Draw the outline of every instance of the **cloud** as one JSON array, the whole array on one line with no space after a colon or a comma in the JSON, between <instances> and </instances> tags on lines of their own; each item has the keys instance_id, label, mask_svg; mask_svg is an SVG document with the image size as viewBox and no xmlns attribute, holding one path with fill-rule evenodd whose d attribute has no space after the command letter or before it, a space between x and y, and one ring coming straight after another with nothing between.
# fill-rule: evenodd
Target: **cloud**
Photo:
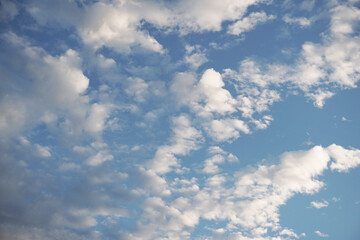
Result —
<instances>
[{"instance_id":1,"label":"cloud","mask_svg":"<svg viewBox=\"0 0 360 240\"><path fill-rule=\"evenodd\" d=\"M206 58L206 53L205 51L201 49L199 45L191 46L189 45L187 45L185 46L186 54L184 58L184 61L195 69L199 68L202 65L208 61L207 56Z\"/></svg>"},{"instance_id":2,"label":"cloud","mask_svg":"<svg viewBox=\"0 0 360 240\"><path fill-rule=\"evenodd\" d=\"M286 228L284 229L278 234L282 235L296 238L298 239L299 237L296 233L292 232L294 231Z\"/></svg>"},{"instance_id":3,"label":"cloud","mask_svg":"<svg viewBox=\"0 0 360 240\"><path fill-rule=\"evenodd\" d=\"M220 169L219 169L218 165L223 163L226 161L230 162L234 162L238 161L238 158L232 154L231 153L227 153L219 147L215 146L208 149L209 153L213 154L214 155L204 161L204 167L202 171L205 173L209 174L213 174L218 173Z\"/></svg>"},{"instance_id":4,"label":"cloud","mask_svg":"<svg viewBox=\"0 0 360 240\"><path fill-rule=\"evenodd\" d=\"M318 89L315 93L307 93L306 96L310 97L313 101L314 99L314 105L319 108L322 108L324 106L325 102L325 100L330 98L336 94L334 93L329 91L325 91L321 90Z\"/></svg>"},{"instance_id":5,"label":"cloud","mask_svg":"<svg viewBox=\"0 0 360 240\"><path fill-rule=\"evenodd\" d=\"M42 146L38 144L35 144L35 147L37 152L40 157L46 158L51 157L51 155L50 148L45 146Z\"/></svg>"},{"instance_id":6,"label":"cloud","mask_svg":"<svg viewBox=\"0 0 360 240\"><path fill-rule=\"evenodd\" d=\"M93 104L92 104L84 127L88 132L95 133L101 132L104 130L105 126L105 122L108 117L109 117L109 113L111 110L111 106L102 104L95 103Z\"/></svg>"},{"instance_id":7,"label":"cloud","mask_svg":"<svg viewBox=\"0 0 360 240\"><path fill-rule=\"evenodd\" d=\"M139 221L138 230L132 234L133 239L140 238L146 239L157 238L163 238L180 239L188 235L201 219L212 221L222 221L226 223L226 227L221 231L217 231L217 234L241 235L245 238L269 239L265 236L269 228L279 236L287 236L297 238L300 237L290 229L280 227L279 211L280 207L296 194L313 194L319 191L325 184L318 179L328 167L328 163L332 161L326 148L316 146L308 150L288 152L281 155L279 163L271 165L260 165L256 167L238 171L231 177L225 174L221 174L220 165L226 161L226 153L218 147L212 147L208 152L214 155L204 161L204 170L206 174L211 174L205 181L202 187L197 186L198 179L194 177L190 180L176 178L171 189L172 193L180 192L183 194L166 203L163 199L150 197L145 203L145 212ZM158 184L152 184L148 185L161 186ZM164 181L162 186L166 186ZM166 182L170 183L169 178Z\"/></svg>"},{"instance_id":8,"label":"cloud","mask_svg":"<svg viewBox=\"0 0 360 240\"><path fill-rule=\"evenodd\" d=\"M170 141L172 143L169 145L163 145L158 148L153 159L152 159L147 163L148 169L153 171L159 174L164 174L172 171L174 167L179 167L179 162L175 155L184 155L188 154L191 150L195 150L199 148L199 145L202 141L202 135L200 131L191 126L190 118L182 114L182 116L176 117L172 119L173 123L173 132L174 134Z\"/></svg>"},{"instance_id":9,"label":"cloud","mask_svg":"<svg viewBox=\"0 0 360 240\"><path fill-rule=\"evenodd\" d=\"M176 24L178 24L181 32L185 33L193 31L197 32L210 31L219 31L223 28L221 26L224 21L234 21L242 18L246 12L249 6L255 5L267 1L263 1L251 0L246 2L238 0L235 1L227 0L221 3L215 0L209 0L203 1L199 0L193 1L188 0L177 3L174 7L176 15Z\"/></svg>"},{"instance_id":10,"label":"cloud","mask_svg":"<svg viewBox=\"0 0 360 240\"><path fill-rule=\"evenodd\" d=\"M26 5L26 10L42 25L57 23L65 27L71 26L76 28L78 34L85 43L91 46L95 49L99 49L103 47L108 47L120 53L129 53L132 47L140 46L145 49L160 53L166 53L160 43L146 31L141 29L144 21L145 21L160 29L168 29L172 31L178 31L182 34L187 34L193 32L216 31L221 31L223 21L234 21L242 18L249 6L268 1L260 0L251 0L246 2L239 0L234 1L228 0L220 4L217 0L195 1L188 0L172 3L164 3L156 1L141 1L99 2L88 4L84 2L80 3L81 7L74 2L68 2L56 1L50 6L46 1L38 0Z\"/></svg>"},{"instance_id":11,"label":"cloud","mask_svg":"<svg viewBox=\"0 0 360 240\"><path fill-rule=\"evenodd\" d=\"M251 30L261 23L263 23L270 20L275 19L275 15L267 15L265 12L261 11L263 12L254 12L243 18L230 25L227 32L230 34L235 35L239 35L243 33Z\"/></svg>"},{"instance_id":12,"label":"cloud","mask_svg":"<svg viewBox=\"0 0 360 240\"><path fill-rule=\"evenodd\" d=\"M106 151L99 151L97 154L89 158L86 162L89 166L97 166L101 164L106 161L112 160L113 158L113 156Z\"/></svg>"},{"instance_id":13,"label":"cloud","mask_svg":"<svg viewBox=\"0 0 360 240\"><path fill-rule=\"evenodd\" d=\"M310 203L312 207L319 209L321 208L328 207L329 203L328 202L324 200L324 201L319 202L315 201L313 201Z\"/></svg>"},{"instance_id":14,"label":"cloud","mask_svg":"<svg viewBox=\"0 0 360 240\"><path fill-rule=\"evenodd\" d=\"M335 160L331 163L330 167L333 171L334 170L341 172L345 172L349 171L349 169L353 168L359 165L360 163L360 150L356 149L351 149L349 150L337 145L333 144L326 149L329 153L329 155Z\"/></svg>"},{"instance_id":15,"label":"cloud","mask_svg":"<svg viewBox=\"0 0 360 240\"><path fill-rule=\"evenodd\" d=\"M249 127L241 120L237 119L233 119L227 118L229 119L211 120L210 123L205 125L205 128L207 132L214 140L219 142L226 141L227 141L238 138L240 135L240 131L246 134L250 133Z\"/></svg>"},{"instance_id":16,"label":"cloud","mask_svg":"<svg viewBox=\"0 0 360 240\"><path fill-rule=\"evenodd\" d=\"M12 52L8 57L9 61L1 70L4 80L1 85L9 92L14 94L3 96L2 105L2 114L0 122L1 131L9 132L9 134L19 132L26 126L34 125L41 123L41 120L50 125L63 117L65 121L63 127L67 126L74 131L80 132L82 128L79 124L84 122L86 118L86 111L89 106L88 98L84 96L89 84L89 79L85 76L80 68L81 60L77 52L73 50L69 49L62 55L55 57L48 54L42 49L38 47L32 46L25 40L11 32L3 35L3 39L8 47ZM3 54L9 54L8 50Z\"/></svg>"},{"instance_id":17,"label":"cloud","mask_svg":"<svg viewBox=\"0 0 360 240\"><path fill-rule=\"evenodd\" d=\"M302 46L301 55L293 65L271 64L263 66L250 59L246 59L241 62L238 71L227 69L224 70L223 77L232 81L236 89L248 93L262 91L281 86L290 89L297 88L303 91L306 96L313 100L316 107L321 108L325 105L325 100L330 98L340 90L352 88L356 88L356 84L360 78L360 59L358 55L353 53L358 52L360 48L360 40L358 36L353 35L353 29L360 19L360 10L351 6L337 6L330 10L331 16L331 22L330 31L325 33L322 43L317 43L305 42ZM242 97L243 101L241 109L247 117L254 113L252 100L247 97ZM281 98L279 97L267 104L270 105Z\"/></svg>"},{"instance_id":18,"label":"cloud","mask_svg":"<svg viewBox=\"0 0 360 240\"><path fill-rule=\"evenodd\" d=\"M330 236L327 234L325 234L321 232L318 230L316 230L315 233L317 235L320 237L325 238Z\"/></svg>"},{"instance_id":19,"label":"cloud","mask_svg":"<svg viewBox=\"0 0 360 240\"><path fill-rule=\"evenodd\" d=\"M312 23L310 19L303 17L291 17L291 16L287 14L288 15L284 15L283 20L285 22L289 24L297 24L301 26L299 27L309 27L311 24Z\"/></svg>"},{"instance_id":20,"label":"cloud","mask_svg":"<svg viewBox=\"0 0 360 240\"><path fill-rule=\"evenodd\" d=\"M126 89L125 91L128 95L133 96L135 101L142 102L146 101L145 100L145 95L148 94L148 85L143 79L139 78L129 78L128 81L129 85Z\"/></svg>"}]
</instances>

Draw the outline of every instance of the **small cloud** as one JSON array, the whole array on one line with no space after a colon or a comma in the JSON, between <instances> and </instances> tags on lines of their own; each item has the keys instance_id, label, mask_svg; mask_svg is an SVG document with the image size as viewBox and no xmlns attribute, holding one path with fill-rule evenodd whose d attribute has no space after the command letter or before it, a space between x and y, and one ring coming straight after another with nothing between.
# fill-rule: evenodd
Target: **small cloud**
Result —
<instances>
[{"instance_id":1,"label":"small cloud","mask_svg":"<svg viewBox=\"0 0 360 240\"><path fill-rule=\"evenodd\" d=\"M228 30L228 34L237 35L239 35L243 33L243 32L247 32L255 28L258 24L263 23L267 21L272 20L276 18L274 15L268 15L264 12L260 12L256 12L252 13L248 16L240 20L229 26Z\"/></svg>"},{"instance_id":2,"label":"small cloud","mask_svg":"<svg viewBox=\"0 0 360 240\"><path fill-rule=\"evenodd\" d=\"M315 233L316 234L320 237L324 237L323 238L330 236L327 234L323 233L318 230L316 230Z\"/></svg>"},{"instance_id":3,"label":"small cloud","mask_svg":"<svg viewBox=\"0 0 360 240\"><path fill-rule=\"evenodd\" d=\"M341 119L343 121L352 121L343 116Z\"/></svg>"},{"instance_id":4,"label":"small cloud","mask_svg":"<svg viewBox=\"0 0 360 240\"><path fill-rule=\"evenodd\" d=\"M334 197L333 196L332 201L336 202L340 201L340 198Z\"/></svg>"},{"instance_id":5,"label":"small cloud","mask_svg":"<svg viewBox=\"0 0 360 240\"><path fill-rule=\"evenodd\" d=\"M328 202L324 200L325 201L319 202L313 201L310 203L312 207L319 209L321 208L328 207L329 203Z\"/></svg>"},{"instance_id":6,"label":"small cloud","mask_svg":"<svg viewBox=\"0 0 360 240\"><path fill-rule=\"evenodd\" d=\"M283 17L283 21L289 24L293 24L300 25L300 27L307 27L311 25L311 20L308 19L304 17L292 17L288 15L286 15Z\"/></svg>"},{"instance_id":7,"label":"small cloud","mask_svg":"<svg viewBox=\"0 0 360 240\"><path fill-rule=\"evenodd\" d=\"M87 158L86 164L90 166L96 166L100 165L104 162L109 160L113 160L113 156L112 155L107 153L107 151L100 151L95 155L93 156L88 159Z\"/></svg>"},{"instance_id":8,"label":"small cloud","mask_svg":"<svg viewBox=\"0 0 360 240\"><path fill-rule=\"evenodd\" d=\"M299 238L299 237L295 232L294 234L293 230L288 229L284 229L278 234L283 235L285 235L290 237Z\"/></svg>"},{"instance_id":9,"label":"small cloud","mask_svg":"<svg viewBox=\"0 0 360 240\"><path fill-rule=\"evenodd\" d=\"M195 69L199 68L202 65L207 62L208 62L208 60L206 56L206 52L205 51L201 49L199 45L192 46L188 45L185 46L186 54L184 60L185 62Z\"/></svg>"},{"instance_id":10,"label":"small cloud","mask_svg":"<svg viewBox=\"0 0 360 240\"><path fill-rule=\"evenodd\" d=\"M50 148L45 146L42 146L38 144L35 144L36 151L38 156L45 158L51 157Z\"/></svg>"}]
</instances>

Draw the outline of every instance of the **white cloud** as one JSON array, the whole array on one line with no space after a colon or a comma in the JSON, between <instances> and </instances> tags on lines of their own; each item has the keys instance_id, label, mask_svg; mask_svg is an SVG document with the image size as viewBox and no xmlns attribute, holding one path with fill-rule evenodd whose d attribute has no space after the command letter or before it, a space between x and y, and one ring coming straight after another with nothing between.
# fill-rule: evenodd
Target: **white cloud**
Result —
<instances>
[{"instance_id":1,"label":"white cloud","mask_svg":"<svg viewBox=\"0 0 360 240\"><path fill-rule=\"evenodd\" d=\"M238 70L225 69L223 75L224 77L233 81L235 88L239 91L250 93L255 93L259 91L258 88L263 89L268 89L272 87L286 87L291 89L298 88L302 90L306 96L313 100L316 107L321 108L325 105L325 100L334 96L337 91L349 88L356 88L356 84L360 78L360 58L358 54L353 54L360 51L360 37L353 35L353 28L360 20L360 11L352 6L337 6L329 12L331 12L331 31L325 34L321 44L308 42L304 43L302 47L301 56L297 59L293 65L287 65L275 64L262 66L251 60L247 59L242 61ZM250 116L254 111L253 100L246 96L240 96L241 110L246 116ZM280 95L275 101L269 102L268 105L280 99Z\"/></svg>"},{"instance_id":2,"label":"white cloud","mask_svg":"<svg viewBox=\"0 0 360 240\"><path fill-rule=\"evenodd\" d=\"M163 51L162 47L155 39L145 32L137 29L140 25L141 16L141 12L136 10L137 6L130 2L125 2L106 4L101 1L90 6L85 13L83 21L77 26L80 35L85 43L92 45L96 49L106 46L110 47L119 52L128 52L131 45L139 45L146 49L153 51L162 53ZM153 8L150 4L146 4L150 9Z\"/></svg>"},{"instance_id":3,"label":"white cloud","mask_svg":"<svg viewBox=\"0 0 360 240\"><path fill-rule=\"evenodd\" d=\"M39 156L44 158L48 158L51 157L50 147L44 146L38 145L40 144L35 144L36 151Z\"/></svg>"},{"instance_id":4,"label":"white cloud","mask_svg":"<svg viewBox=\"0 0 360 240\"><path fill-rule=\"evenodd\" d=\"M237 231L247 229L242 233L243 239L270 239L264 236L270 228L275 232L280 240L282 236L298 238L297 234L286 228L281 228L279 224L279 209L295 194L312 194L318 192L325 184L318 179L327 168L330 158L326 149L316 146L306 151L289 152L282 155L279 164L269 165L260 165L253 169L241 170L232 177L225 175L219 174L220 164L225 161L224 151L216 146L208 151L216 157L205 160L205 170L213 174L206 178L204 187L200 188L197 184L198 180L194 177L190 180L176 178L171 186L172 193L181 192L181 196L172 201L165 202L159 198L152 198L145 205L145 212L139 223L139 230L132 235L142 239L163 238L180 239L191 232L192 228L202 219L210 221L226 221L226 227L216 234L241 234ZM163 185L166 190L166 181L162 178L163 184L149 184L155 187Z\"/></svg>"},{"instance_id":5,"label":"white cloud","mask_svg":"<svg viewBox=\"0 0 360 240\"><path fill-rule=\"evenodd\" d=\"M238 94L236 98L233 98L230 92L225 88L225 84L220 74L213 69L209 69L204 72L197 85L195 75L187 73L178 73L172 84L171 89L181 104L188 105L193 112L201 119L202 125L206 132L216 141L230 141L236 139L240 136L240 132L247 134L251 133L248 122L254 124L257 129L264 129L270 124L273 119L270 115L265 115L255 119L252 117L254 113L261 113L268 110L268 108L272 103L280 100L280 96L277 91L269 89L260 89L256 86L250 87L246 84L253 85L247 81L254 81L252 74L245 76L246 80L231 70L227 69L224 76L236 77L236 81L240 83L244 88L235 85ZM231 116L231 114L237 113L238 111L242 112L243 117L248 119L247 122Z\"/></svg>"},{"instance_id":6,"label":"white cloud","mask_svg":"<svg viewBox=\"0 0 360 240\"><path fill-rule=\"evenodd\" d=\"M214 140L219 142L226 141L227 141L238 138L240 135L240 131L246 134L250 134L250 130L248 126L241 120L228 118L229 119L212 120L207 124L205 124L205 128L207 132Z\"/></svg>"},{"instance_id":7,"label":"white cloud","mask_svg":"<svg viewBox=\"0 0 360 240\"><path fill-rule=\"evenodd\" d=\"M284 229L278 234L288 236L290 237L299 238L299 237L296 233L292 232L294 231L286 228Z\"/></svg>"},{"instance_id":8,"label":"white cloud","mask_svg":"<svg viewBox=\"0 0 360 240\"><path fill-rule=\"evenodd\" d=\"M171 194L171 192L167 182L166 179L160 176L154 171L151 169L147 170L143 168L139 168L140 175L143 179L144 184L148 191L149 190L153 193L159 194L161 196L167 196Z\"/></svg>"},{"instance_id":9,"label":"white cloud","mask_svg":"<svg viewBox=\"0 0 360 240\"><path fill-rule=\"evenodd\" d=\"M335 93L328 91L326 91L318 89L315 93L308 93L305 95L309 97L314 101L314 105L319 108L322 108L324 106L325 102L325 100L330 98L335 95Z\"/></svg>"},{"instance_id":10,"label":"white cloud","mask_svg":"<svg viewBox=\"0 0 360 240\"><path fill-rule=\"evenodd\" d=\"M316 230L315 233L317 235L320 237L324 238L329 237L329 235L321 232L318 230Z\"/></svg>"},{"instance_id":11,"label":"white cloud","mask_svg":"<svg viewBox=\"0 0 360 240\"><path fill-rule=\"evenodd\" d=\"M319 202L317 201L313 201L310 203L312 207L319 209L321 208L328 207L329 203L328 202L324 200L324 201Z\"/></svg>"},{"instance_id":12,"label":"white cloud","mask_svg":"<svg viewBox=\"0 0 360 240\"><path fill-rule=\"evenodd\" d=\"M264 0L251 0L247 1L237 0L226 0L221 3L215 0L207 0L205 1L199 0L194 1L187 0L183 1L165 4L154 1L136 1L98 2L89 4L80 9L74 2L53 2L57 6L55 15L55 8L44 1L38 1L27 6L27 11L41 24L47 24L55 22L64 26L75 26L84 43L91 45L93 48L98 49L104 46L109 47L120 53L129 52L132 47L137 46L156 52L164 53L163 47L147 32L141 29L144 20L160 29L167 29L180 32L182 34L186 34L191 32L220 31L222 27L221 26L224 21L233 21L241 19L246 12L249 6L264 2Z\"/></svg>"},{"instance_id":13,"label":"white cloud","mask_svg":"<svg viewBox=\"0 0 360 240\"><path fill-rule=\"evenodd\" d=\"M95 155L87 159L86 164L90 166L96 166L100 165L106 161L113 160L113 155L109 154L108 151L104 150L101 150Z\"/></svg>"},{"instance_id":14,"label":"white cloud","mask_svg":"<svg viewBox=\"0 0 360 240\"><path fill-rule=\"evenodd\" d=\"M341 172L347 172L348 170L357 166L360 164L360 150L358 149L351 149L349 150L337 145L333 144L326 149L329 153L329 155L335 160L331 163L330 167L333 171L334 170Z\"/></svg>"},{"instance_id":15,"label":"white cloud","mask_svg":"<svg viewBox=\"0 0 360 240\"><path fill-rule=\"evenodd\" d=\"M301 26L302 27L307 27L311 25L311 20L307 18L303 17L291 17L291 16L287 14L286 16L285 14L283 18L284 22L285 22L289 24L297 24Z\"/></svg>"},{"instance_id":16,"label":"white cloud","mask_svg":"<svg viewBox=\"0 0 360 240\"><path fill-rule=\"evenodd\" d=\"M268 15L264 12L254 12L249 15L249 16L242 18L243 19L237 21L228 27L228 33L234 35L239 35L243 33L251 30L256 27L256 25L260 24L273 19L276 17L273 15Z\"/></svg>"},{"instance_id":17,"label":"white cloud","mask_svg":"<svg viewBox=\"0 0 360 240\"><path fill-rule=\"evenodd\" d=\"M174 134L170 141L172 143L169 145L163 145L158 148L155 154L154 158L147 163L148 168L156 173L163 174L171 171L173 167L179 166L179 161L176 157L176 155L184 155L188 154L191 150L195 150L199 148L199 144L202 140L202 135L200 131L191 126L190 120L187 116L183 115L178 117L173 118L173 132Z\"/></svg>"},{"instance_id":18,"label":"white cloud","mask_svg":"<svg viewBox=\"0 0 360 240\"><path fill-rule=\"evenodd\" d=\"M186 33L192 31L220 31L222 22L227 21L232 21L240 19L246 12L248 7L265 1L249 0L251 1L231 0L226 0L222 2L214 0L209 0L203 1L199 0L193 1L189 0L185 0L175 5L175 12L178 14L176 18L176 24L178 24L182 32Z\"/></svg>"},{"instance_id":19,"label":"white cloud","mask_svg":"<svg viewBox=\"0 0 360 240\"><path fill-rule=\"evenodd\" d=\"M128 95L133 96L135 101L142 102L146 101L145 100L145 97L148 93L148 85L143 79L139 78L129 78L128 81L128 86L125 91Z\"/></svg>"},{"instance_id":20,"label":"white cloud","mask_svg":"<svg viewBox=\"0 0 360 240\"><path fill-rule=\"evenodd\" d=\"M108 117L109 117L109 114L111 107L103 104L94 103L91 106L88 117L86 121L84 129L91 133L96 133L101 132L104 130L105 126L105 122Z\"/></svg>"},{"instance_id":21,"label":"white cloud","mask_svg":"<svg viewBox=\"0 0 360 240\"><path fill-rule=\"evenodd\" d=\"M89 98L86 94L89 84L89 80L84 74L80 68L82 63L78 53L70 49L60 56L52 56L46 53L43 49L33 46L28 42L13 33L8 33L2 36L12 53L9 57L6 67L1 69L3 76L4 74L3 84L12 83L5 88L12 94L8 96L4 96L0 104L1 110L4 114L0 118L0 126L6 133L13 134L23 130L24 126L31 127L43 122L54 129L55 125L60 123L60 129L68 134L76 135L81 133L84 128L87 118L86 113L90 109ZM20 65L25 67L19 69ZM13 72L17 72L16 76Z\"/></svg>"},{"instance_id":22,"label":"white cloud","mask_svg":"<svg viewBox=\"0 0 360 240\"><path fill-rule=\"evenodd\" d=\"M204 72L197 86L197 93L199 94L200 102L202 99L206 102L204 106L194 105L195 111L198 108L204 112L203 114L214 112L223 115L234 112L236 111L234 106L236 102L231 95L227 90L223 88L225 84L224 83L220 74L213 69L209 69Z\"/></svg>"},{"instance_id":23,"label":"white cloud","mask_svg":"<svg viewBox=\"0 0 360 240\"><path fill-rule=\"evenodd\" d=\"M218 173L220 169L219 169L218 165L225 162L226 161L230 162L234 162L238 161L238 158L232 154L231 153L227 153L219 147L215 146L208 148L208 152L213 155L214 156L212 156L204 161L204 167L202 171L205 173L209 174L213 174Z\"/></svg>"},{"instance_id":24,"label":"white cloud","mask_svg":"<svg viewBox=\"0 0 360 240\"><path fill-rule=\"evenodd\" d=\"M185 58L184 56L184 61L195 69L199 68L202 65L206 62L208 61L205 51L201 50L199 45L192 46L186 45L185 47L186 51Z\"/></svg>"}]
</instances>

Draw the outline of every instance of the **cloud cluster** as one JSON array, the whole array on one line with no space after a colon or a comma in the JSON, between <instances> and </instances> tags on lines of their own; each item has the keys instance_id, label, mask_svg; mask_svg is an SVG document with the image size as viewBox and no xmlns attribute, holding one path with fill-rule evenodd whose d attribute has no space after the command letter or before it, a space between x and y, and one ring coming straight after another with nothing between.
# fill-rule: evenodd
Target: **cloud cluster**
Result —
<instances>
[{"instance_id":1,"label":"cloud cluster","mask_svg":"<svg viewBox=\"0 0 360 240\"><path fill-rule=\"evenodd\" d=\"M181 34L186 34L194 32L215 31L221 31L223 22L228 21L233 21L241 19L247 11L248 7L256 4L270 2L266 0L235 1L227 0L221 3L215 0L199 1L201 0L192 1L188 0L176 2L154 1L99 1L91 4L71 2L55 1L50 6L48 2L41 0L36 0L26 6L27 11L41 24L49 24L53 23L64 25L64 27L75 27L83 42L91 46L96 49L103 47L109 47L120 53L126 52L130 52L131 47L138 46L155 52L164 53L164 50L160 43L145 30L142 29L142 25L146 22L153 25L158 28L173 31L177 31ZM235 25L229 28L229 32L239 34L239 29L245 29L247 31L255 27L257 22L264 22L273 16L267 17L265 13L261 12L252 15L241 22L236 22ZM59 8L53 8L54 4Z\"/></svg>"},{"instance_id":2,"label":"cloud cluster","mask_svg":"<svg viewBox=\"0 0 360 240\"><path fill-rule=\"evenodd\" d=\"M308 150L287 152L271 164L260 163L240 169L238 157L228 152L229 145L243 134L250 134L257 129L266 129L274 119L268 112L273 104L284 99L284 93L301 90L319 108L339 90L355 88L360 77L360 39L356 33L360 17L359 9L348 4L334 6L330 13L330 29L324 33L320 43L304 42L299 55L292 65L278 63L263 65L251 58L242 59L238 70L200 69L203 64L211 61L211 53L201 44L184 44L184 53L168 73L152 74L153 56L166 58L167 51L154 36L174 34L180 39L207 32L232 35L241 35L276 17L256 9L258 4L272 3L266 0L229 0L137 1L129 0L107 1L56 1L36 0L24 3L2 0L0 7L1 25L14 20L21 22L19 15L37 20L18 31L2 30L0 37L2 54L0 58L0 194L0 238L9 239L175 239L190 239L195 237L197 228L209 233L215 239L269 240L296 239L306 235L280 225L280 208L296 194L315 194L326 186L322 177L323 171L347 172L360 165L360 150L333 144L327 147L316 146ZM55 27L68 36L72 43L41 45L42 40L31 40L37 31L49 30L51 36ZM282 19L287 23L309 28L313 20L285 15ZM164 141L161 131L170 118L171 136ZM330 204L326 200L310 202L313 208L325 208ZM314 1L307 0L300 5L302 9L309 11L314 7ZM189 157L190 153L200 150L206 144L205 152ZM142 57L130 56L134 49ZM316 234L321 237L329 236L317 230ZM160 72L169 70L156 66ZM167 116L160 120L161 113Z\"/></svg>"},{"instance_id":3,"label":"cloud cluster","mask_svg":"<svg viewBox=\"0 0 360 240\"><path fill-rule=\"evenodd\" d=\"M355 53L359 51L360 45L360 40L358 36L354 35L354 30L360 19L360 12L357 8L350 6L337 6L331 10L331 25L330 30L323 38L323 44L307 42L303 44L301 54L293 66L278 64L274 64L263 66L250 59L242 60L238 72L231 69L225 69L223 76L235 81L235 86L243 92L245 87L253 86L250 91L267 91L271 88L281 87L297 88L303 91L306 96L313 100L316 107L321 108L324 106L325 100L334 96L337 91L344 89L355 88L360 76L360 57ZM285 21L291 21L286 16ZM251 113L251 106L248 111ZM275 95L279 93L274 91Z\"/></svg>"},{"instance_id":4,"label":"cloud cluster","mask_svg":"<svg viewBox=\"0 0 360 240\"><path fill-rule=\"evenodd\" d=\"M292 238L298 238L304 234L298 235L291 230L280 226L279 213L280 207L296 194L314 194L324 187L325 183L318 179L328 167L339 161L339 157L332 154L332 149L339 146L334 144L326 148L317 146L305 151L286 152L282 155L278 164L270 165L261 165L245 170L240 170L230 177L225 172L221 172L219 167L225 160L230 161L236 160L218 147L212 147L209 151L213 156L205 160L203 171L207 176L203 186L199 186L199 179L194 177L191 181L176 178L171 190L174 194L181 189L182 195L170 201L166 202L160 198L149 197L144 204L144 212L139 223L138 231L128 236L129 239L150 239L154 238L173 239L189 238L191 231L201 219L213 222L226 222L225 227L212 229L214 235L239 239L284 239L280 236L286 236ZM319 208L327 206L328 202L312 202L313 207ZM360 150L354 149L348 151L355 153ZM352 162L351 157L347 161Z\"/></svg>"}]
</instances>

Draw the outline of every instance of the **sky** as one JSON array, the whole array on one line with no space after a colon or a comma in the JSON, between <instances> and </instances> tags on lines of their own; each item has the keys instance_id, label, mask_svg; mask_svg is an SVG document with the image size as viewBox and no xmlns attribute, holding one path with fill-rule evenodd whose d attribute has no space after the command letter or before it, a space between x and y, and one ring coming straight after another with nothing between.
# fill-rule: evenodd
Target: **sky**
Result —
<instances>
[{"instance_id":1,"label":"sky","mask_svg":"<svg viewBox=\"0 0 360 240\"><path fill-rule=\"evenodd\" d=\"M360 0L354 0L129 0L0 0L0 239L25 240L101 240L191 239L196 240L318 240L360 240L360 88Z\"/></svg>"}]
</instances>

